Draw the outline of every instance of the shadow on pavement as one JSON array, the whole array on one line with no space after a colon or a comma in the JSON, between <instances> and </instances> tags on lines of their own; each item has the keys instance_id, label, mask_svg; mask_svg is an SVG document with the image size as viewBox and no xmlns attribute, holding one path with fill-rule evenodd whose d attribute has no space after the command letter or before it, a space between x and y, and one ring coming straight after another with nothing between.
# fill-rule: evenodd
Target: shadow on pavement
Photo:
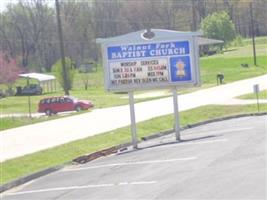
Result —
<instances>
[{"instance_id":1,"label":"shadow on pavement","mask_svg":"<svg viewBox=\"0 0 267 200\"><path fill-rule=\"evenodd\" d=\"M143 147L139 147L136 149L135 149L132 147L125 148L118 152L117 155L122 155L134 152L141 150L149 149L153 148L167 145L180 144L186 143L188 142L199 141L212 138L216 138L221 136L223 135L210 135L208 136L198 137L190 139L181 139L180 141L176 141L166 142L158 144L154 144Z\"/></svg>"}]
</instances>

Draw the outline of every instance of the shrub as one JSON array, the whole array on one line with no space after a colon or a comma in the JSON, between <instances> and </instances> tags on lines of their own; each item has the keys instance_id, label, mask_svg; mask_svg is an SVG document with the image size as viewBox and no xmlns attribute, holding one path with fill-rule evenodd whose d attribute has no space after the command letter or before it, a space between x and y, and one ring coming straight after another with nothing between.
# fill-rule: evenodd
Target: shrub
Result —
<instances>
[{"instance_id":1,"label":"shrub","mask_svg":"<svg viewBox=\"0 0 267 200\"><path fill-rule=\"evenodd\" d=\"M219 12L216 12L212 14L207 16L202 22L201 24L201 28L203 32L206 37L221 40L222 40L226 43L223 45L226 45L230 42L235 38L235 30L233 22L231 21L229 16L227 12L223 11Z\"/></svg>"}]
</instances>

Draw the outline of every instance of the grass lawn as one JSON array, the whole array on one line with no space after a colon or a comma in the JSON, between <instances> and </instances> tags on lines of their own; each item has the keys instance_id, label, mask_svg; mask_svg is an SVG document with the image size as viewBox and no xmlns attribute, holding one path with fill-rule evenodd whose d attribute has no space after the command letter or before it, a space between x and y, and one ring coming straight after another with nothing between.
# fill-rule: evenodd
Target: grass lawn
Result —
<instances>
[{"instance_id":1,"label":"grass lawn","mask_svg":"<svg viewBox=\"0 0 267 200\"><path fill-rule=\"evenodd\" d=\"M252 45L248 44L241 47L230 47L225 50L224 51L222 54L218 54L211 56L214 57L222 57L226 58L235 57L253 57L253 50ZM267 50L266 43L262 43L260 44L256 44L256 56L262 56L267 55Z\"/></svg>"},{"instance_id":2,"label":"grass lawn","mask_svg":"<svg viewBox=\"0 0 267 200\"><path fill-rule=\"evenodd\" d=\"M12 180L46 168L68 162L79 156L97 151L106 148L131 141L130 127L129 126L118 129L95 136L65 144L60 146L42 151L18 158L6 161L1 164L1 177L0 184L6 183ZM245 113L256 112L256 105L228 106L220 106L210 105L186 111L180 113L180 122L181 126L219 117ZM137 132L139 138L150 135L157 132L165 130L172 129L174 122L173 115L168 115L159 117L146 121L137 124ZM261 110L267 111L267 104L261 105Z\"/></svg>"},{"instance_id":3,"label":"grass lawn","mask_svg":"<svg viewBox=\"0 0 267 200\"><path fill-rule=\"evenodd\" d=\"M265 44L267 44L267 36L262 36L260 37L256 37L255 40L256 45ZM243 39L242 44L243 42L243 46L248 45L252 45L252 38L247 38Z\"/></svg>"},{"instance_id":4,"label":"grass lawn","mask_svg":"<svg viewBox=\"0 0 267 200\"><path fill-rule=\"evenodd\" d=\"M201 57L200 60L201 75L202 87L200 88L185 89L181 92L188 92L217 85L216 76L219 73L223 73L225 77L224 82L228 83L239 80L258 76L267 73L267 37L258 37L256 39L257 61L258 65L257 67L253 66L252 47L251 39L247 39L243 40L243 46L237 47L229 47L224 53L206 57ZM85 74L81 74L77 72L75 76L73 90L69 91L72 95L81 99L87 99L93 101L95 108L101 108L114 106L128 104L128 99L124 98L126 94L106 92L104 88L103 69L99 64L98 69L96 73ZM0 99L0 113L28 113L28 97L16 97L9 97ZM39 96L31 96L31 111L36 113L39 100L47 96L60 96L64 94L63 89L58 89L60 91ZM87 75L89 82L89 86L88 90L85 90L83 81ZM26 81L23 79L19 79L16 85L25 85ZM137 102L150 100L161 97L158 97L151 98L137 99ZM249 64L248 68L241 67L241 64L245 64ZM144 93L144 91L140 91L135 93L137 94ZM0 85L1 89L4 85Z\"/></svg>"},{"instance_id":5,"label":"grass lawn","mask_svg":"<svg viewBox=\"0 0 267 200\"><path fill-rule=\"evenodd\" d=\"M239 46L232 46L224 50L223 54L218 54L212 56L214 57L222 57L226 58L233 57L251 57L253 56L252 39L250 38L248 39L243 39L242 44ZM258 37L255 39L256 55L259 56L266 56L267 54L267 37Z\"/></svg>"},{"instance_id":6,"label":"grass lawn","mask_svg":"<svg viewBox=\"0 0 267 200\"><path fill-rule=\"evenodd\" d=\"M257 67L253 66L253 59L250 57L231 57L233 58L216 57L204 58L200 60L201 66L201 77L202 85L203 87L210 86L214 86L217 84L216 80L216 76L219 72L224 74L224 83L228 83L239 80L250 78L257 76L262 75L267 73L267 56L258 56L258 65ZM241 63L248 63L250 67L246 68L240 66Z\"/></svg>"},{"instance_id":7,"label":"grass lawn","mask_svg":"<svg viewBox=\"0 0 267 200\"><path fill-rule=\"evenodd\" d=\"M265 74L267 73L267 56L258 56L258 67L252 66L253 59L250 57L238 58L234 57L226 59L222 57L214 57L205 57L200 59L202 88L208 88L206 87L216 86L216 75L219 73L223 73L225 77L224 82L229 83L235 81ZM89 74L90 78L90 86L87 91L83 89L83 84L81 78L80 79L81 74L76 73L76 81L73 89L70 94L81 99L89 99L95 104L95 108L101 108L128 104L128 99L122 97L125 97L125 94L118 93L114 93L106 92L103 85L103 70L99 68L98 72L94 74ZM28 113L28 97L22 96L13 96L0 99L0 113ZM59 96L64 94L62 90L57 92L56 92L38 96L31 96L31 108L32 112L37 112L37 106L39 101L46 96ZM137 99L136 103L137 102L151 100L160 97L155 97L153 98ZM239 65L242 63L247 63L251 64L249 68L244 68ZM185 89L184 92L195 90L196 89ZM138 94L143 93L140 91L135 93Z\"/></svg>"},{"instance_id":8,"label":"grass lawn","mask_svg":"<svg viewBox=\"0 0 267 200\"><path fill-rule=\"evenodd\" d=\"M244 95L238 97L238 98L243 99L256 99L256 94L255 93L252 93ZM262 90L264 91L260 91L259 94L259 99L267 99L267 90Z\"/></svg>"},{"instance_id":9,"label":"grass lawn","mask_svg":"<svg viewBox=\"0 0 267 200\"><path fill-rule=\"evenodd\" d=\"M0 131L3 130L12 128L34 123L40 122L40 120L38 119L32 119L25 117L5 117L7 118L2 118L0 121Z\"/></svg>"},{"instance_id":10,"label":"grass lawn","mask_svg":"<svg viewBox=\"0 0 267 200\"><path fill-rule=\"evenodd\" d=\"M21 126L23 126L36 123L45 121L50 120L57 119L66 116L52 116L46 117L48 116L43 116L39 118L30 118L25 116L21 117L17 117L11 116L13 117L5 117L0 119L0 131L8 129L15 128ZM78 112L77 114L79 114Z\"/></svg>"}]
</instances>

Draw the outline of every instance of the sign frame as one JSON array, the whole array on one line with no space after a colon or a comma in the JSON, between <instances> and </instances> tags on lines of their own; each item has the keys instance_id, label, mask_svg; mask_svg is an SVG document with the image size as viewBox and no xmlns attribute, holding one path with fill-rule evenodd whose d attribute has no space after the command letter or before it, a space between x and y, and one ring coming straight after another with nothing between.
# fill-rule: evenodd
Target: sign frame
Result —
<instances>
[{"instance_id":1,"label":"sign frame","mask_svg":"<svg viewBox=\"0 0 267 200\"><path fill-rule=\"evenodd\" d=\"M199 86L200 84L200 76L199 61L198 54L199 50L196 37L198 35L191 35L189 36L185 36L177 38L154 39L148 40L143 40L135 42L118 42L118 41L106 43L102 43L102 54L104 67L105 85L105 89L108 91L121 92L125 92L139 90L163 89L171 88L174 87L179 88ZM167 59L167 68L169 75L169 82L162 83L158 84L159 83L141 84L137 84L113 86L111 84L110 64L116 62L121 62L151 60L157 60L160 59ZM165 43L172 43L175 42L189 42L189 53L182 55L166 56L148 57L123 59L109 60L108 57L108 48L116 46L140 45L156 44ZM170 82L170 59L177 56L182 57L189 57L190 61L191 79L190 81L184 81Z\"/></svg>"}]
</instances>

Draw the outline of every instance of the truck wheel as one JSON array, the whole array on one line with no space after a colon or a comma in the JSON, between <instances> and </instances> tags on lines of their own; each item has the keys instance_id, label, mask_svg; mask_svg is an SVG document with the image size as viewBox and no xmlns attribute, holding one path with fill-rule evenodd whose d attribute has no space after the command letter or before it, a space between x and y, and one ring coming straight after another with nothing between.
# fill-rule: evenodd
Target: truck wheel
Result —
<instances>
[{"instance_id":1,"label":"truck wheel","mask_svg":"<svg viewBox=\"0 0 267 200\"><path fill-rule=\"evenodd\" d=\"M76 106L75 110L78 112L80 112L82 110L81 106Z\"/></svg>"},{"instance_id":2,"label":"truck wheel","mask_svg":"<svg viewBox=\"0 0 267 200\"><path fill-rule=\"evenodd\" d=\"M52 115L52 111L50 109L46 109L48 110L45 110L45 114L48 116L51 116Z\"/></svg>"}]
</instances>

